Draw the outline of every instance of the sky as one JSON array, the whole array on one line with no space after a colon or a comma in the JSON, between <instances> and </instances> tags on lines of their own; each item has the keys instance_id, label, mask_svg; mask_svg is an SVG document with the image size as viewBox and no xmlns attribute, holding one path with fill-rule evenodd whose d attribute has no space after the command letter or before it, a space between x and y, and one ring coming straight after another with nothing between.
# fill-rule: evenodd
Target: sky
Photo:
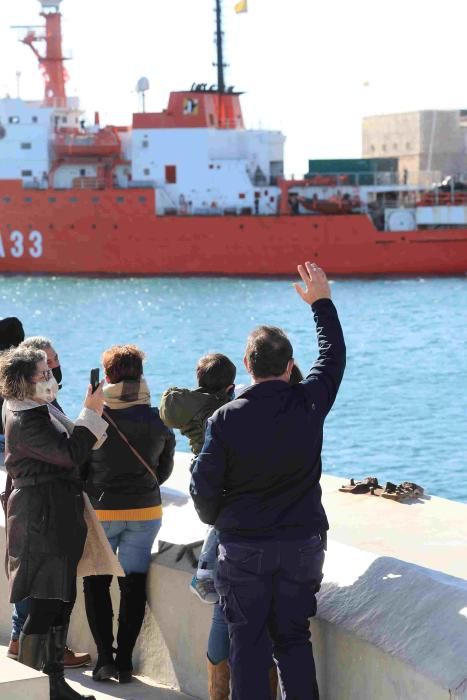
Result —
<instances>
[{"instance_id":1,"label":"sky","mask_svg":"<svg viewBox=\"0 0 467 700\"><path fill-rule=\"evenodd\" d=\"M247 127L280 130L285 133L285 174L299 176L307 171L308 158L360 157L361 153L361 120L364 115L425 109L454 109L467 107L467 82L464 77L467 4L464 0L450 0L448 7L435 0L408 0L248 0L248 13L234 13L235 0L223 0L225 38L226 82L245 93L241 99ZM101 113L101 123L130 124L132 112L140 110L135 87L138 79L145 75L151 84L146 99L146 111L159 111L165 107L170 91L188 89L193 82L216 83L213 0L62 0L64 51L73 58L67 62L69 95L79 95L83 109L92 121L95 109ZM20 96L25 99L41 98L44 86L31 50L17 41L22 32L9 26L41 23L39 0L2 0L0 11L0 96L17 94L17 70L20 74Z\"/></svg>"}]
</instances>

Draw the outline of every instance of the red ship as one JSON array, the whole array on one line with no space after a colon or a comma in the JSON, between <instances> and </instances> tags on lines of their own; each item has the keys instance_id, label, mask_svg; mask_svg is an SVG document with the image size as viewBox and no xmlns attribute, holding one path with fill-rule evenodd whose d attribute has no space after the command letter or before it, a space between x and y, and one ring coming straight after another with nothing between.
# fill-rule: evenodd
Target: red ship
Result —
<instances>
[{"instance_id":1,"label":"red ship","mask_svg":"<svg viewBox=\"0 0 467 700\"><path fill-rule=\"evenodd\" d=\"M97 113L94 125L86 125L77 99L66 97L66 75L62 50L60 0L39 0L45 25L43 36L31 28L22 41L35 52L46 83L41 103L9 98L0 100L0 273L16 273L157 275L161 274L294 275L297 263L309 258L334 275L400 274L464 274L467 270L467 192L454 190L427 192L410 184L398 183L395 174L377 173L363 184L344 175L287 180L283 175L284 136L280 132L245 129L238 92L224 83L220 0L216 0L217 85L193 84L190 90L171 93L167 108L162 113L135 112L131 126L101 128ZM46 51L42 54L35 44L43 39Z\"/></svg>"}]
</instances>

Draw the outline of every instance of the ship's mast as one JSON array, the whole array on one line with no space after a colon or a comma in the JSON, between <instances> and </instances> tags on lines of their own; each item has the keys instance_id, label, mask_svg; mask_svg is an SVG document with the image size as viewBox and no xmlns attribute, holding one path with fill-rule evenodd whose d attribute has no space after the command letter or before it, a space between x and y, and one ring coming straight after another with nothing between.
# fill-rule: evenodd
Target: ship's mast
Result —
<instances>
[{"instance_id":1,"label":"ship's mast","mask_svg":"<svg viewBox=\"0 0 467 700\"><path fill-rule=\"evenodd\" d=\"M62 0L39 0L42 8L41 16L46 20L45 35L39 35L31 28L21 41L32 49L38 60L44 79L44 105L55 107L66 107L66 97L65 84L67 76L64 64L65 59L62 53L61 15L59 11L59 6ZM45 40L46 44L45 56L41 55L37 49L34 43Z\"/></svg>"},{"instance_id":2,"label":"ship's mast","mask_svg":"<svg viewBox=\"0 0 467 700\"><path fill-rule=\"evenodd\" d=\"M225 92L224 69L226 65L223 60L223 42L222 19L222 4L221 0L215 0L216 26L215 39L216 43L217 63L213 64L217 66L217 86L219 94L224 94Z\"/></svg>"}]
</instances>

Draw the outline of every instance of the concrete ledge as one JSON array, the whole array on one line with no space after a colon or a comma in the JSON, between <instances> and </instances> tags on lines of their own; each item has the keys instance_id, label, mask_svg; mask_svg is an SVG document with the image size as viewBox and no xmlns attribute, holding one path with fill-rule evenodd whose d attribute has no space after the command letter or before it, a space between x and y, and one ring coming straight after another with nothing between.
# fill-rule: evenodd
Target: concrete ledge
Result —
<instances>
[{"instance_id":1,"label":"concrete ledge","mask_svg":"<svg viewBox=\"0 0 467 700\"><path fill-rule=\"evenodd\" d=\"M322 481L324 502L331 525L331 533L317 615L311 626L321 692L324 700L449 700L467 698L467 506L438 498L399 503L368 495L354 495L337 492L342 479L325 476ZM177 561L183 542L201 539L204 532L186 495L189 455L177 455L177 467L167 486L175 490L170 496L161 537L178 545L161 554L154 554L148 584L148 610L134 657L140 672L162 685L176 688L198 698L208 698L204 659L213 607L198 602L187 589L194 569L186 555ZM82 597L82 585L78 583L79 593L68 640L77 649L95 651L86 622ZM0 605L0 631L6 639L9 629L9 605ZM0 576L0 595L6 601L6 580ZM114 584L114 609L117 617L117 592ZM0 558L4 540L0 532Z\"/></svg>"},{"instance_id":2,"label":"concrete ledge","mask_svg":"<svg viewBox=\"0 0 467 700\"><path fill-rule=\"evenodd\" d=\"M0 699L9 700L49 700L49 689L48 678L41 673L19 663L6 657L6 647L0 646Z\"/></svg>"}]
</instances>

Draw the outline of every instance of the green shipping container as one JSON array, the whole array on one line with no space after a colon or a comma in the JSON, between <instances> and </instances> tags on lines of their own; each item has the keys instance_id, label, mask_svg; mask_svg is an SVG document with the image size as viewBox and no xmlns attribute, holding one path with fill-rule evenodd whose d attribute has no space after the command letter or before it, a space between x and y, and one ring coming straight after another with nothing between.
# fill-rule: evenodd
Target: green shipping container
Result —
<instances>
[{"instance_id":1,"label":"green shipping container","mask_svg":"<svg viewBox=\"0 0 467 700\"><path fill-rule=\"evenodd\" d=\"M314 159L309 161L308 177L315 175L364 173L385 172L397 172L398 168L398 158L362 158L360 159Z\"/></svg>"}]
</instances>

